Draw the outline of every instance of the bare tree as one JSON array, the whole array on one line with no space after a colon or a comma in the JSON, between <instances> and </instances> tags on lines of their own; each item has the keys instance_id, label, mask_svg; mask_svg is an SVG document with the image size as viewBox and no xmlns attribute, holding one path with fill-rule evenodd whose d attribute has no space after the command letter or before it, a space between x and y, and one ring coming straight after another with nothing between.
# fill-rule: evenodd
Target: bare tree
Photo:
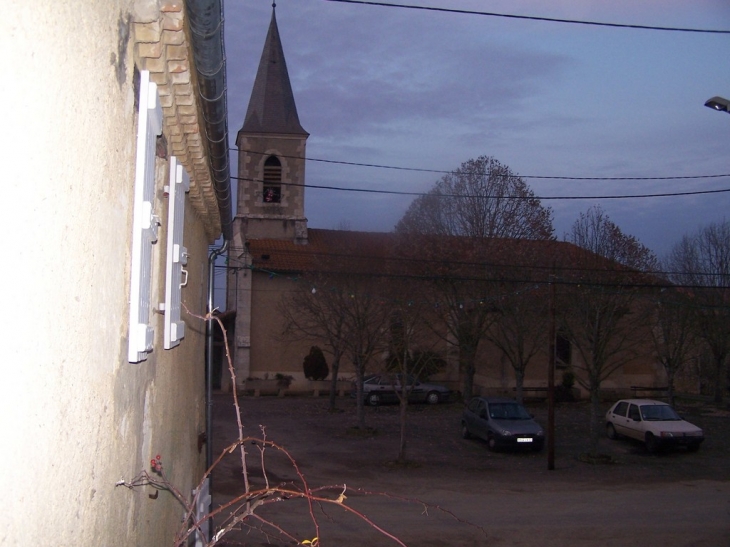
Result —
<instances>
[{"instance_id":1,"label":"bare tree","mask_svg":"<svg viewBox=\"0 0 730 547\"><path fill-rule=\"evenodd\" d=\"M392 283L390 287L391 295L395 305L390 314L390 334L389 338L390 352L388 370L396 373L396 377L391 376L394 382L393 388L399 400L400 433L397 462L407 462L407 422L409 399L418 379L425 370L431 366L435 353L433 349L439 340L429 331L427 318L434 312L422 295L422 285L406 281Z\"/></svg>"},{"instance_id":2,"label":"bare tree","mask_svg":"<svg viewBox=\"0 0 730 547\"><path fill-rule=\"evenodd\" d=\"M428 194L415 199L395 228L396 232L402 234L430 234L440 236L459 236L480 240L500 238L549 239L553 238L552 210L544 207L524 181L491 156L481 156L465 162L455 171L442 177ZM484 268L472 265L466 273L462 265L451 268L435 279L433 295L434 305L441 306L440 322L432 324L433 331L458 345L462 396L467 399L472 396L477 353L481 342L495 318L495 310L484 302L489 302L498 289ZM432 260L445 256L444 248L452 245L453 241L438 241ZM424 249L426 256L430 249ZM469 256L477 257L478 252Z\"/></svg>"},{"instance_id":3,"label":"bare tree","mask_svg":"<svg viewBox=\"0 0 730 547\"><path fill-rule=\"evenodd\" d=\"M492 325L488 333L489 340L500 349L513 368L515 375L516 399L523 403L523 388L526 369L533 358L540 352L544 352L548 342L549 300L543 292L535 286L515 285L507 285L513 290L494 302L500 317Z\"/></svg>"},{"instance_id":4,"label":"bare tree","mask_svg":"<svg viewBox=\"0 0 730 547\"><path fill-rule=\"evenodd\" d=\"M279 309L286 319L285 336L306 341L323 341L333 356L331 375L330 408L334 408L338 373L341 360L346 355L355 366L358 406L358 425L365 428L365 419L362 394L364 374L368 364L378 351L384 348L389 308L378 295L377 278L338 271L327 271L325 266L322 271L303 274L299 289L283 299Z\"/></svg>"},{"instance_id":5,"label":"bare tree","mask_svg":"<svg viewBox=\"0 0 730 547\"><path fill-rule=\"evenodd\" d=\"M442 177L428 193L415 199L395 228L395 232L464 236L483 238L511 238L548 239L553 236L552 209L543 207L532 191L522 179L492 157L481 156L465 162L457 170Z\"/></svg>"},{"instance_id":6,"label":"bare tree","mask_svg":"<svg viewBox=\"0 0 730 547\"><path fill-rule=\"evenodd\" d=\"M337 386L340 364L347 348L345 336L345 316L341 307L341 297L339 289L330 287L331 281L327 275L310 273L298 284L294 290L286 295L279 303L279 311L284 319L284 337L293 340L303 340L314 343L318 341L323 342L324 348L332 355L331 378L331 385L329 397L329 408L334 411L336 404Z\"/></svg>"},{"instance_id":7,"label":"bare tree","mask_svg":"<svg viewBox=\"0 0 730 547\"><path fill-rule=\"evenodd\" d=\"M652 338L657 356L665 370L667 377L669 403L674 406L675 392L675 379L678 373L682 372L695 355L698 347L699 340L695 327L695 311L689 294L681 289L664 289L661 293L656 309L656 317L652 333Z\"/></svg>"},{"instance_id":8,"label":"bare tree","mask_svg":"<svg viewBox=\"0 0 730 547\"><path fill-rule=\"evenodd\" d=\"M692 300L698 334L706 343L712 353L714 364L715 403L722 403L726 386L726 375L727 361L730 354L730 269L730 222L725 221L721 223L712 223L691 236L686 236L671 249L666 265L671 271L671 280L677 284L691 287Z\"/></svg>"},{"instance_id":9,"label":"bare tree","mask_svg":"<svg viewBox=\"0 0 730 547\"><path fill-rule=\"evenodd\" d=\"M344 329L344 344L346 351L355 367L356 377L356 390L358 427L365 429L365 420L363 386L365 370L376 354L386 347L387 327L390 309L378 292L377 279L344 274L338 277L332 289L340 303Z\"/></svg>"},{"instance_id":10,"label":"bare tree","mask_svg":"<svg viewBox=\"0 0 730 547\"><path fill-rule=\"evenodd\" d=\"M600 206L592 206L586 213L581 213L578 219L565 239L598 255L633 269L648 272L658 270L658 260L655 254L635 237L624 233L616 224L612 222Z\"/></svg>"},{"instance_id":11,"label":"bare tree","mask_svg":"<svg viewBox=\"0 0 730 547\"><path fill-rule=\"evenodd\" d=\"M628 259L634 267L651 261L653 254L634 238L627 236L598 208L593 208L578 218L567 236L568 240L590 252L577 254L575 264L580 274L580 283L565 286L560 293L563 304L562 331L581 357L572 366L581 372L575 379L590 392L591 409L589 449L592 454L596 454L603 425L599 394L602 383L620 368L639 355L643 348L644 340L640 334L649 320L651 308L644 298L646 291L638 288L648 280L633 270L618 263Z\"/></svg>"}]
</instances>

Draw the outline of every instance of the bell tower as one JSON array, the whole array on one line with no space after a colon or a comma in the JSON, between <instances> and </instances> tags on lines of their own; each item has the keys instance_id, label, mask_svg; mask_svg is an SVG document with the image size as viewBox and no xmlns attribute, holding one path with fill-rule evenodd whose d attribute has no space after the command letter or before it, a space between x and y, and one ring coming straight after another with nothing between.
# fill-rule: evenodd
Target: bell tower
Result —
<instances>
[{"instance_id":1,"label":"bell tower","mask_svg":"<svg viewBox=\"0 0 730 547\"><path fill-rule=\"evenodd\" d=\"M251 239L273 239L293 241L299 244L307 244L307 220L305 216L305 161L307 133L300 124L289 78L276 20L275 5L243 125L238 133L236 143L239 151L237 208L233 226L233 239L229 248L229 264L236 265L227 272L227 309L236 309L233 357L237 377L243 379L250 375L251 361L252 312L254 301L253 287L255 272L250 269L252 263L247 244Z\"/></svg>"},{"instance_id":2,"label":"bell tower","mask_svg":"<svg viewBox=\"0 0 730 547\"><path fill-rule=\"evenodd\" d=\"M243 125L237 136L237 146L239 150L237 212L235 230L245 239L288 239L303 244L307 242L307 220L304 214L304 194L306 141L309 135L300 125L276 20L274 4L271 20Z\"/></svg>"}]
</instances>

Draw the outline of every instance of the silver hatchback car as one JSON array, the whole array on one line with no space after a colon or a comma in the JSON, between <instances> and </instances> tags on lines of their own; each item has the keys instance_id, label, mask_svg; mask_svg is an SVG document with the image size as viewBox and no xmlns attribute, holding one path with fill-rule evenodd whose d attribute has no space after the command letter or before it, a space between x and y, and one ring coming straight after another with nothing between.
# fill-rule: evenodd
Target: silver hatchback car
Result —
<instances>
[{"instance_id":1,"label":"silver hatchback car","mask_svg":"<svg viewBox=\"0 0 730 547\"><path fill-rule=\"evenodd\" d=\"M507 398L485 397L474 397L464 409L461 421L461 433L463 438L478 437L487 441L490 450L495 450L499 448L528 448L539 452L544 446L545 435L543 428L539 425L522 405L515 400Z\"/></svg>"},{"instance_id":2,"label":"silver hatchback car","mask_svg":"<svg viewBox=\"0 0 730 547\"><path fill-rule=\"evenodd\" d=\"M403 392L402 384L406 383L407 392L409 396L409 402L433 404L449 402L451 394L449 389L441 385L424 383L412 376L408 375L404 383L402 374L386 373L387 374L370 375L365 378L363 384L363 395L365 403L372 406L387 403L398 403L399 397ZM353 381L351 396L356 396L356 385Z\"/></svg>"}]
</instances>

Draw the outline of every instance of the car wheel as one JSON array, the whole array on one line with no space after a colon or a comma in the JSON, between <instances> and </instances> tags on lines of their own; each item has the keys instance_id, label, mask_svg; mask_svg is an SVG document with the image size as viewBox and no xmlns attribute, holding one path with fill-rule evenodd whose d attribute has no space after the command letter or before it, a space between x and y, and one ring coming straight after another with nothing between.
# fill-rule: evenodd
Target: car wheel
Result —
<instances>
[{"instance_id":1,"label":"car wheel","mask_svg":"<svg viewBox=\"0 0 730 547\"><path fill-rule=\"evenodd\" d=\"M488 447L490 451L495 451L497 450L497 446L496 439L491 435L490 434L487 440Z\"/></svg>"},{"instance_id":2,"label":"car wheel","mask_svg":"<svg viewBox=\"0 0 730 547\"><path fill-rule=\"evenodd\" d=\"M368 395L367 400L368 404L371 406L378 406L380 402L380 396L376 393L372 393Z\"/></svg>"},{"instance_id":3,"label":"car wheel","mask_svg":"<svg viewBox=\"0 0 730 547\"><path fill-rule=\"evenodd\" d=\"M687 446L687 450L690 452L696 452L699 450L700 446L700 444L698 443L693 443L695 444L690 444Z\"/></svg>"},{"instance_id":4,"label":"car wheel","mask_svg":"<svg viewBox=\"0 0 730 547\"><path fill-rule=\"evenodd\" d=\"M619 436L615 429L614 425L612 423L608 423L606 427L606 432L609 439L615 440L619 438Z\"/></svg>"},{"instance_id":5,"label":"car wheel","mask_svg":"<svg viewBox=\"0 0 730 547\"><path fill-rule=\"evenodd\" d=\"M466 423L462 423L461 426L461 435L463 439L470 439L471 437L468 427Z\"/></svg>"},{"instance_id":6,"label":"car wheel","mask_svg":"<svg viewBox=\"0 0 730 547\"><path fill-rule=\"evenodd\" d=\"M647 450L649 453L653 454L657 453L659 448L659 444L655 436L650 433L646 434L645 442Z\"/></svg>"},{"instance_id":7,"label":"car wheel","mask_svg":"<svg viewBox=\"0 0 730 547\"><path fill-rule=\"evenodd\" d=\"M431 404L436 404L440 402L440 397L437 391L432 391L427 394L426 399L426 403Z\"/></svg>"}]
</instances>

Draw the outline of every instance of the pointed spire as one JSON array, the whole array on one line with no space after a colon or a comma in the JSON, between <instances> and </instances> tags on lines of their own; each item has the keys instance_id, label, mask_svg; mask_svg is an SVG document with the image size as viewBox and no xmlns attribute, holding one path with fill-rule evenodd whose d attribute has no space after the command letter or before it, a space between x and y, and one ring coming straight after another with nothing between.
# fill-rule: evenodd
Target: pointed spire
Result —
<instances>
[{"instance_id":1,"label":"pointed spire","mask_svg":"<svg viewBox=\"0 0 730 547\"><path fill-rule=\"evenodd\" d=\"M246 115L241 131L248 133L266 133L308 135L300 124L292 91L276 20L274 2L272 6L272 16Z\"/></svg>"}]
</instances>

